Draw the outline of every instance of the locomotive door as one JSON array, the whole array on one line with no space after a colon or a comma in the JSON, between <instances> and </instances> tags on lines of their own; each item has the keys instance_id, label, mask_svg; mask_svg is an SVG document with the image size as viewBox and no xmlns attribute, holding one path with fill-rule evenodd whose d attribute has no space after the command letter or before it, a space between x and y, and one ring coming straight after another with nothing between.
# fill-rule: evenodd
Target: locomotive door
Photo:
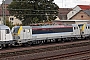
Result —
<instances>
[{"instance_id":1,"label":"locomotive door","mask_svg":"<svg viewBox=\"0 0 90 60\"><path fill-rule=\"evenodd\" d=\"M83 25L85 24L80 24L78 25L80 29L80 34L81 36L84 29L84 26Z\"/></svg>"},{"instance_id":2,"label":"locomotive door","mask_svg":"<svg viewBox=\"0 0 90 60\"><path fill-rule=\"evenodd\" d=\"M6 35L5 30L1 29L3 30L0 30L0 37L2 41L5 41L6 39Z\"/></svg>"},{"instance_id":3,"label":"locomotive door","mask_svg":"<svg viewBox=\"0 0 90 60\"><path fill-rule=\"evenodd\" d=\"M30 33L30 29L24 29L23 36L24 39L30 39L31 34Z\"/></svg>"},{"instance_id":4,"label":"locomotive door","mask_svg":"<svg viewBox=\"0 0 90 60\"><path fill-rule=\"evenodd\" d=\"M6 29L5 32L5 39L8 40L9 40L11 36L10 36L9 32L10 33L9 29Z\"/></svg>"}]
</instances>

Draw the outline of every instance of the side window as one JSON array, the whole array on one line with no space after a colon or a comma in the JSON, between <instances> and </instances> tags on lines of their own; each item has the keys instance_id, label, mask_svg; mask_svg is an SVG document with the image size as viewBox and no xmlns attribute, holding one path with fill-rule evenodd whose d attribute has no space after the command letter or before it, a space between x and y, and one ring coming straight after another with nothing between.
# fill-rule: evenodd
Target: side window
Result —
<instances>
[{"instance_id":1,"label":"side window","mask_svg":"<svg viewBox=\"0 0 90 60\"><path fill-rule=\"evenodd\" d=\"M29 34L30 30L31 29L24 29L23 32L28 32Z\"/></svg>"},{"instance_id":2,"label":"side window","mask_svg":"<svg viewBox=\"0 0 90 60\"><path fill-rule=\"evenodd\" d=\"M14 19L15 18L11 18L9 19L13 21Z\"/></svg>"},{"instance_id":3,"label":"side window","mask_svg":"<svg viewBox=\"0 0 90 60\"><path fill-rule=\"evenodd\" d=\"M10 30L9 32L9 29L6 29L6 34L9 34Z\"/></svg>"},{"instance_id":4,"label":"side window","mask_svg":"<svg viewBox=\"0 0 90 60\"><path fill-rule=\"evenodd\" d=\"M74 31L76 29L74 26Z\"/></svg>"},{"instance_id":5,"label":"side window","mask_svg":"<svg viewBox=\"0 0 90 60\"><path fill-rule=\"evenodd\" d=\"M25 32L25 29L22 31Z\"/></svg>"},{"instance_id":6,"label":"side window","mask_svg":"<svg viewBox=\"0 0 90 60\"><path fill-rule=\"evenodd\" d=\"M88 29L90 29L90 26L88 26Z\"/></svg>"},{"instance_id":7,"label":"side window","mask_svg":"<svg viewBox=\"0 0 90 60\"><path fill-rule=\"evenodd\" d=\"M74 30L78 29L78 27L74 27Z\"/></svg>"},{"instance_id":8,"label":"side window","mask_svg":"<svg viewBox=\"0 0 90 60\"><path fill-rule=\"evenodd\" d=\"M88 26L86 26L86 29L88 29Z\"/></svg>"}]
</instances>

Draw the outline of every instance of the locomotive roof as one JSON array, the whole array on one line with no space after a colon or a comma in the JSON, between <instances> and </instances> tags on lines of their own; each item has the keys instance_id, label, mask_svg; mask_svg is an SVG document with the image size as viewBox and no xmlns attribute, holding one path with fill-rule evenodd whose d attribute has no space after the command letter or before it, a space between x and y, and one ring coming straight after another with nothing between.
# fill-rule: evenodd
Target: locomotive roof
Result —
<instances>
[{"instance_id":1,"label":"locomotive roof","mask_svg":"<svg viewBox=\"0 0 90 60\"><path fill-rule=\"evenodd\" d=\"M8 26L4 25L0 25L0 29L10 29Z\"/></svg>"},{"instance_id":2,"label":"locomotive roof","mask_svg":"<svg viewBox=\"0 0 90 60\"><path fill-rule=\"evenodd\" d=\"M33 27L27 26L22 26L24 29L29 29ZM11 29L15 28L19 28L20 26L15 26Z\"/></svg>"},{"instance_id":3,"label":"locomotive roof","mask_svg":"<svg viewBox=\"0 0 90 60\"><path fill-rule=\"evenodd\" d=\"M44 26L30 26L33 28L62 28L71 27L73 26L69 26L61 25L48 25Z\"/></svg>"},{"instance_id":4,"label":"locomotive roof","mask_svg":"<svg viewBox=\"0 0 90 60\"><path fill-rule=\"evenodd\" d=\"M88 26L90 26L90 24L85 24Z\"/></svg>"}]
</instances>

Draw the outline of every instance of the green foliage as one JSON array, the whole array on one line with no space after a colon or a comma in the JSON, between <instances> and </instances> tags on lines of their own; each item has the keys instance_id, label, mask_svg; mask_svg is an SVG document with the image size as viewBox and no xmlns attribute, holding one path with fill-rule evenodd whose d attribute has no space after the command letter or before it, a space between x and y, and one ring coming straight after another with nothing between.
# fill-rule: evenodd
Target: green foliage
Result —
<instances>
[{"instance_id":1,"label":"green foliage","mask_svg":"<svg viewBox=\"0 0 90 60\"><path fill-rule=\"evenodd\" d=\"M11 28L14 26L11 21L10 23L9 20L6 20L6 25L10 27Z\"/></svg>"},{"instance_id":2,"label":"green foliage","mask_svg":"<svg viewBox=\"0 0 90 60\"><path fill-rule=\"evenodd\" d=\"M13 1L8 7L8 9L11 15L15 16L19 19L21 20L24 25L27 25L31 23L36 23L46 21L44 22L54 20L58 13L58 9L59 7L54 3L52 2L55 0L13 0Z\"/></svg>"}]
</instances>

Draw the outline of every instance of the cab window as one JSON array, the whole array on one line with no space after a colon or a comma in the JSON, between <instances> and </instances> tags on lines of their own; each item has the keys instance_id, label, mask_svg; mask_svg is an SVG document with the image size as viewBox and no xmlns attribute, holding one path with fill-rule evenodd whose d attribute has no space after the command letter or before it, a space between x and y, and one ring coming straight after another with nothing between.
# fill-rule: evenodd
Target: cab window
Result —
<instances>
[{"instance_id":1,"label":"cab window","mask_svg":"<svg viewBox=\"0 0 90 60\"><path fill-rule=\"evenodd\" d=\"M9 29L6 29L6 34L9 34Z\"/></svg>"}]
</instances>

